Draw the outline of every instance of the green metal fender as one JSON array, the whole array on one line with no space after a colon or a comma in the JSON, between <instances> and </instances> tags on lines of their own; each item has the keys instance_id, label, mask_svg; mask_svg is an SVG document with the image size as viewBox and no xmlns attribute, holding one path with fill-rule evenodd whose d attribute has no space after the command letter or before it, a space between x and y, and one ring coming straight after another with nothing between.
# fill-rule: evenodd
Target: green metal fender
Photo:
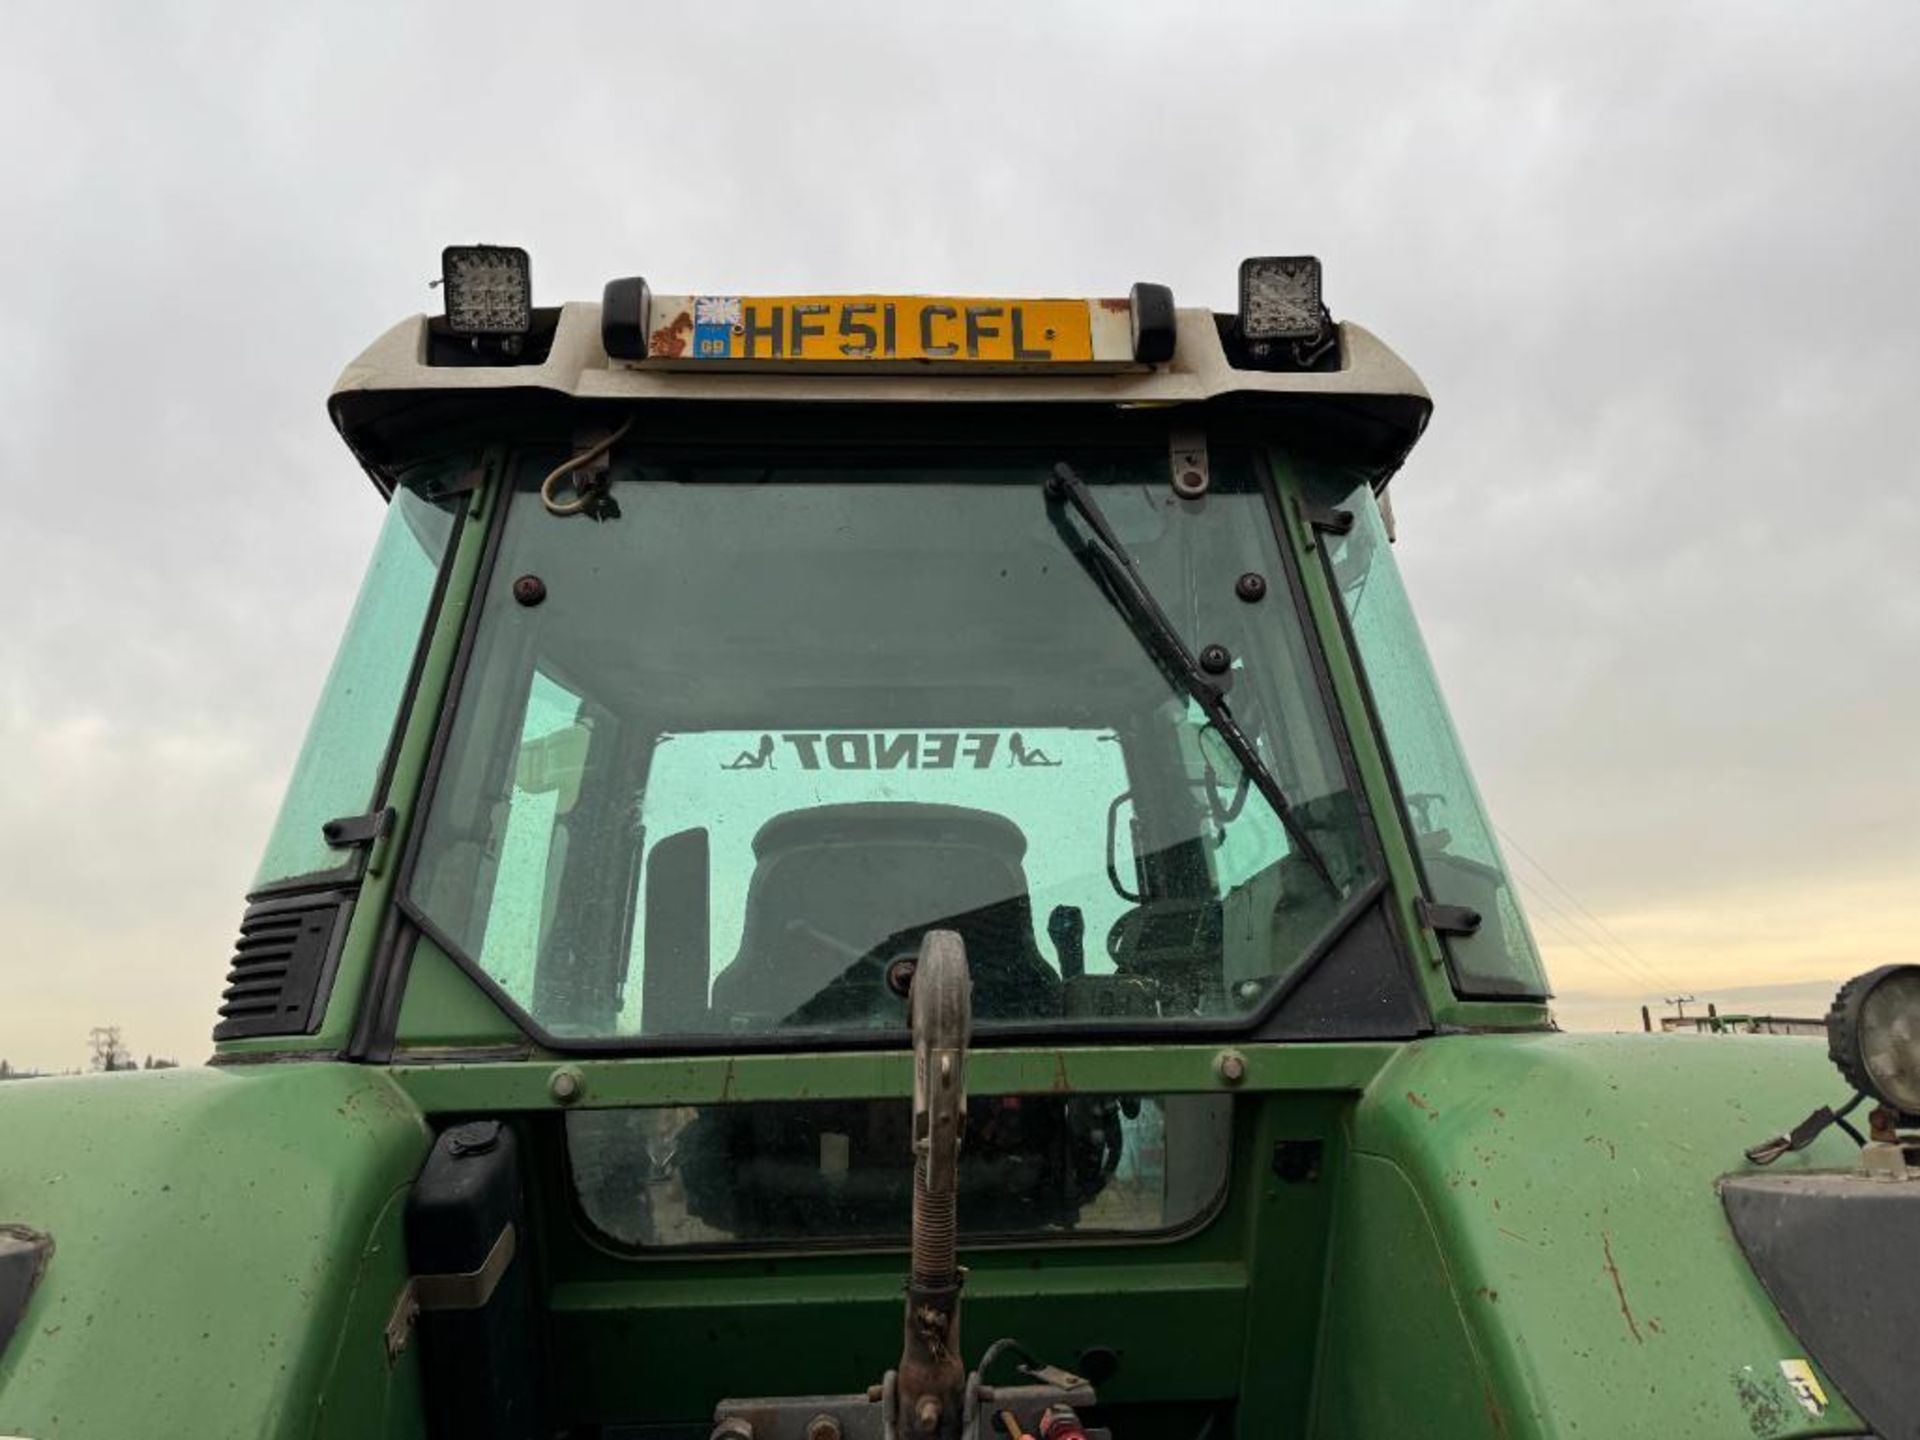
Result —
<instances>
[{"instance_id":1,"label":"green metal fender","mask_svg":"<svg viewBox=\"0 0 1920 1440\"><path fill-rule=\"evenodd\" d=\"M54 1254L0 1365L0 1435L32 1437L315 1436L408 1433L420 1414L412 1351L388 1364L383 1327L406 1278L400 1202L428 1152L431 1136L417 1109L383 1073L351 1066L307 1063L42 1080L7 1086L0 1095L0 1223L21 1223L53 1235Z\"/></svg>"},{"instance_id":2,"label":"green metal fender","mask_svg":"<svg viewBox=\"0 0 1920 1440\"><path fill-rule=\"evenodd\" d=\"M1746 1167L1743 1148L1790 1126L1842 1088L1817 1040L1574 1035L1450 1036L1407 1046L1378 1076L1352 1117L1352 1164L1337 1202L1315 1433L1322 1436L1765 1437L1861 1434L1866 1430L1823 1374L1827 1404L1818 1412L1795 1396L1780 1362L1808 1359L1753 1276L1727 1224L1714 1182ZM1830 1139L1779 1163L1781 1169L1853 1164L1852 1146Z\"/></svg>"}]
</instances>

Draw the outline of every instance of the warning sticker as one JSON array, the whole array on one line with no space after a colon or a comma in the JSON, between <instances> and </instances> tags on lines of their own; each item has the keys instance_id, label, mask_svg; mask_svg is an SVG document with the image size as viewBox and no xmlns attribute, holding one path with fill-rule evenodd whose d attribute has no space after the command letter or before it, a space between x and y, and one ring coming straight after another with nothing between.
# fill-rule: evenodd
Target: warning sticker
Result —
<instances>
[{"instance_id":1,"label":"warning sticker","mask_svg":"<svg viewBox=\"0 0 1920 1440\"><path fill-rule=\"evenodd\" d=\"M1790 1358L1779 1361L1780 1370L1798 1402L1809 1415L1817 1418L1823 1415L1829 1403L1828 1398L1809 1362L1802 1358Z\"/></svg>"}]
</instances>

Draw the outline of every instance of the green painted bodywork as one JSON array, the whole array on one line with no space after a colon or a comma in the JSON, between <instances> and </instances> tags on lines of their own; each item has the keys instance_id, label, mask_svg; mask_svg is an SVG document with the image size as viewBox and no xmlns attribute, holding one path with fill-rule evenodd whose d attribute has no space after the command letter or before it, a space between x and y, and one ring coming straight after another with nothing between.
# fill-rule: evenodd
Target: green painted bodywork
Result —
<instances>
[{"instance_id":1,"label":"green painted bodywork","mask_svg":"<svg viewBox=\"0 0 1920 1440\"><path fill-rule=\"evenodd\" d=\"M1420 1434L1441 1395L1451 1435L1795 1435L1857 1432L1861 1427L1839 1403L1817 1424L1792 1400L1778 1362L1803 1355L1740 1254L1714 1193L1717 1177L1745 1167L1740 1149L1837 1086L1818 1042L1744 1045L1638 1036L1461 1036L1410 1045L1380 1074L1351 1118L1353 1157L1330 1263L1328 1333L1316 1434ZM1851 1147L1832 1138L1782 1165L1851 1164ZM1424 1369L1425 1384L1374 1383L1411 1359ZM1404 1334L1386 1317L1400 1309L1416 1323Z\"/></svg>"},{"instance_id":2,"label":"green painted bodywork","mask_svg":"<svg viewBox=\"0 0 1920 1440\"><path fill-rule=\"evenodd\" d=\"M971 1255L966 1330L975 1347L1002 1332L1069 1359L1093 1343L1120 1350L1124 1363L1103 1392L1145 1433L1186 1434L1172 1416L1231 1404L1238 1436L1814 1435L1859 1433L1840 1397L1819 1423L1794 1404L1777 1366L1803 1353L1760 1290L1726 1228L1714 1187L1750 1141L1833 1085L1817 1042L1538 1035L1459 1035L1399 1045L1245 1046L1246 1079L1225 1086L1211 1046L981 1052L969 1076L976 1093L1225 1089L1237 1094L1236 1167L1219 1208L1197 1232L1155 1244L1080 1243L985 1249ZM425 1158L432 1125L459 1113L509 1114L534 1156L537 1268L559 1403L575 1419L699 1418L753 1355L756 1390L859 1388L889 1363L898 1338L898 1253L636 1259L603 1249L572 1215L549 1062L378 1068L294 1062L9 1086L0 1110L9 1155L34 1159L0 1169L0 1214L55 1235L55 1261L0 1369L0 1433L26 1435L413 1435L420 1412L412 1351L388 1365L382 1336L405 1276L396 1208ZM587 1083L580 1104L752 1103L772 1098L905 1095L910 1077L898 1054L831 1054L804 1064L778 1057L568 1061ZM1323 1144L1318 1178L1284 1180L1266 1163L1283 1140ZM1783 1166L1841 1163L1845 1147L1825 1142Z\"/></svg>"},{"instance_id":3,"label":"green painted bodywork","mask_svg":"<svg viewBox=\"0 0 1920 1440\"><path fill-rule=\"evenodd\" d=\"M426 1120L388 1076L371 1069L312 1063L241 1070L195 1069L38 1081L8 1086L0 1116L0 1214L53 1235L53 1260L0 1367L0 1434L34 1437L339 1436L409 1432L419 1404L411 1364L388 1368L380 1335L405 1273L397 1210L432 1143Z\"/></svg>"}]
</instances>

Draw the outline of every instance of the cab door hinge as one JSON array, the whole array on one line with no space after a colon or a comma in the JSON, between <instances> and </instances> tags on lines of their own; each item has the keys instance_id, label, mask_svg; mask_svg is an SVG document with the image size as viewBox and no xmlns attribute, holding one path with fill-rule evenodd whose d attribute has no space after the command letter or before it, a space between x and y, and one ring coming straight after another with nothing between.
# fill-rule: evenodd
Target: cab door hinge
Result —
<instances>
[{"instance_id":1,"label":"cab door hinge","mask_svg":"<svg viewBox=\"0 0 1920 1440\"><path fill-rule=\"evenodd\" d=\"M1311 529L1316 532L1343 536L1351 532L1355 523L1355 515L1351 510L1329 507L1320 507L1302 501L1300 507L1303 521Z\"/></svg>"},{"instance_id":2,"label":"cab door hinge","mask_svg":"<svg viewBox=\"0 0 1920 1440\"><path fill-rule=\"evenodd\" d=\"M1342 536L1351 533L1356 522L1355 512L1346 509L1319 506L1296 497L1291 500L1291 507L1297 522L1304 534L1305 549L1315 548L1319 534Z\"/></svg>"},{"instance_id":3,"label":"cab door hinge","mask_svg":"<svg viewBox=\"0 0 1920 1440\"><path fill-rule=\"evenodd\" d=\"M1477 934L1484 922L1481 913L1469 907L1435 902L1419 895L1414 902L1415 916L1424 927L1439 936L1469 937Z\"/></svg>"},{"instance_id":4,"label":"cab door hinge","mask_svg":"<svg viewBox=\"0 0 1920 1440\"><path fill-rule=\"evenodd\" d=\"M469 495L481 489L488 477L488 471L486 465L476 465L456 475L445 478L423 490L422 497L432 503L462 495Z\"/></svg>"},{"instance_id":5,"label":"cab door hinge","mask_svg":"<svg viewBox=\"0 0 1920 1440\"><path fill-rule=\"evenodd\" d=\"M395 809L389 806L365 814L335 818L321 825L323 838L331 848L348 849L370 846L390 831L395 819Z\"/></svg>"},{"instance_id":6,"label":"cab door hinge","mask_svg":"<svg viewBox=\"0 0 1920 1440\"><path fill-rule=\"evenodd\" d=\"M435 503L467 496L467 518L477 520L483 515L492 481L499 465L498 452L489 450L480 462L456 474L445 476L422 491L423 498Z\"/></svg>"}]
</instances>

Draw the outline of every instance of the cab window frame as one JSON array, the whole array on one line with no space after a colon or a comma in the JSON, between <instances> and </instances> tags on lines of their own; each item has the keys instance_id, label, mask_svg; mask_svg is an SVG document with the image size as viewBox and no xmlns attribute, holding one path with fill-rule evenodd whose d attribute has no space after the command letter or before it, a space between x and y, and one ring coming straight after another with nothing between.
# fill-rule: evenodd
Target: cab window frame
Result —
<instances>
[{"instance_id":1,"label":"cab window frame","mask_svg":"<svg viewBox=\"0 0 1920 1440\"><path fill-rule=\"evenodd\" d=\"M1340 634L1350 654L1364 712L1394 804L1395 820L1423 899L1434 904L1447 903L1447 897L1436 892L1426 855L1418 841L1411 807L1364 654L1339 580L1330 546L1318 544L1319 563L1329 590ZM1457 1000L1472 1004L1543 1004L1552 997L1552 986L1535 943L1532 957L1539 984L1530 988L1518 979L1510 986L1489 985L1475 980L1463 970L1452 936L1436 933L1434 937L1444 958L1448 985ZM1470 767L1456 737L1460 765L1473 790L1473 800L1485 812ZM1501 855L1502 872L1514 886L1513 904L1520 909L1516 882ZM1343 467L1329 463L1322 478L1331 487L1334 474ZM1294 480L1303 490L1310 480L1301 475ZM1416 631L1415 638L1425 653L1425 637ZM1377 504L1384 490L1374 485L1373 492ZM1357 477L1346 493L1357 491L1361 482ZM1482 813L1488 828L1493 826L1491 813ZM1436 688L1436 694L1444 708L1446 694Z\"/></svg>"},{"instance_id":2,"label":"cab window frame","mask_svg":"<svg viewBox=\"0 0 1920 1440\"><path fill-rule=\"evenodd\" d=\"M1356 805L1356 831L1373 874L1336 909L1319 936L1256 1008L1237 1015L1169 1021L1105 1018L1062 1027L977 1025L981 1042L1008 1049L1129 1042L1213 1043L1225 1038L1313 1042L1320 1037L1289 1032L1281 1023L1289 999L1370 915L1382 916L1406 999L1421 1018L1419 1029L1381 1031L1380 1039L1431 1033L1431 1011L1414 954L1390 900L1392 885L1377 813L1367 797L1348 716L1338 698L1320 630L1313 622L1302 558L1295 543L1286 487L1299 483L1271 459L1274 448L1287 448L1286 429L1270 415L1250 417L1208 407L1199 412L1128 412L1084 405L1013 413L1006 407L964 405L887 407L823 406L809 416L760 406L727 406L727 418L717 421L712 408L662 403L650 411L647 442L725 454L745 431L756 436L752 449L967 450L1053 443L1100 448L1151 437L1164 447L1171 429L1201 427L1210 442L1245 447L1273 535L1292 611L1340 777ZM455 719L467 703L478 642L515 505L539 503L525 481L543 474L567 452L577 420L570 416L563 425L520 427L500 444L496 500L488 506L484 545L396 878L393 903L404 932L395 937L396 995L403 994L413 934L428 937L520 1033L551 1054L601 1057L898 1050L909 1044L904 1032L794 1029L729 1034L589 1036L557 1032L531 1015L414 897L426 817L450 754ZM646 846L635 845L625 870L628 896L637 895ZM379 1018L381 1044L393 1046L401 1007L395 1002ZM627 905L621 949L630 945L638 905ZM516 698L513 723L524 724L524 696ZM497 747L492 765L511 765L505 747Z\"/></svg>"}]
</instances>

